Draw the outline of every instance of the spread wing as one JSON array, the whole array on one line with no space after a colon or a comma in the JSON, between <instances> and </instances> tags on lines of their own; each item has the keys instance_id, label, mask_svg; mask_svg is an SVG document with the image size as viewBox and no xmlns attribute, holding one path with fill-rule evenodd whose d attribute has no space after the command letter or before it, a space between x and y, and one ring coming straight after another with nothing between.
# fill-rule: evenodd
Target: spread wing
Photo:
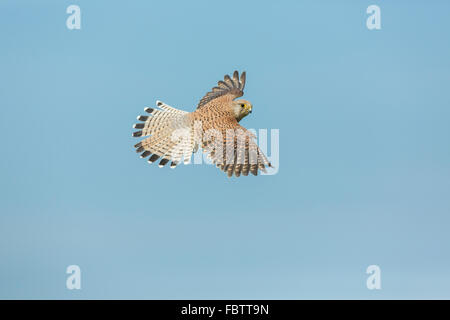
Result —
<instances>
[{"instance_id":1,"label":"spread wing","mask_svg":"<svg viewBox=\"0 0 450 320\"><path fill-rule=\"evenodd\" d=\"M202 98L198 104L197 108L201 108L207 104L211 101L220 97L229 98L230 101L242 96L245 84L246 75L245 71L241 73L240 79L238 71L234 71L232 79L229 75L225 75L223 81L219 81L217 86L215 87Z\"/></svg>"},{"instance_id":2,"label":"spread wing","mask_svg":"<svg viewBox=\"0 0 450 320\"><path fill-rule=\"evenodd\" d=\"M223 121L219 128L216 128L206 131L203 138L203 151L208 153L209 157L213 163L230 177L234 175L238 178L241 174L247 176L249 172L256 176L259 171L266 172L266 167L272 167L271 163L257 145L255 141L255 136L249 131L243 127L234 119L230 119L227 121Z\"/></svg>"}]
</instances>

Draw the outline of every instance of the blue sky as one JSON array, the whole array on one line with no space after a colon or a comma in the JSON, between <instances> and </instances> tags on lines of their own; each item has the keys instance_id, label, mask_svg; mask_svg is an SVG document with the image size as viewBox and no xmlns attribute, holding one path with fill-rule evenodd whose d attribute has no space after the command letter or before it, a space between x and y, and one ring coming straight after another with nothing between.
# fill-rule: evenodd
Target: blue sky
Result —
<instances>
[{"instance_id":1,"label":"blue sky","mask_svg":"<svg viewBox=\"0 0 450 320\"><path fill-rule=\"evenodd\" d=\"M4 1L0 2L0 139L2 150L0 160L0 298L50 299L109 298L140 299L226 298L245 299L335 299L450 298L450 196L449 105L450 59L449 22L450 3L443 1L268 1L251 2L161 1L108 2L104 1ZM254 103L253 113L240 123L249 128L280 129L280 161L278 175L230 179L212 166L182 166L174 170L153 167L135 155L131 133L135 118L158 99L186 111L193 111L199 99L226 74L236 69L248 71L245 98ZM373 263L381 267L382 290L367 290L365 269ZM82 274L82 290L66 290L66 267L79 264ZM66 29L66 8L73 3L81 7L81 30ZM381 30L366 29L366 8L374 3L381 7Z\"/></svg>"}]
</instances>

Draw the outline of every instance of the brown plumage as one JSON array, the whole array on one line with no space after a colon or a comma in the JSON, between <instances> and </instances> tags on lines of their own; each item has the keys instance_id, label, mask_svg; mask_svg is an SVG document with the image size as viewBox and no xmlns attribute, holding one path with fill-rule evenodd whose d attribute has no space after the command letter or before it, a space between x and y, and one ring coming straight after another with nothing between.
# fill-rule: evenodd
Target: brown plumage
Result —
<instances>
[{"instance_id":1,"label":"brown plumage","mask_svg":"<svg viewBox=\"0 0 450 320\"><path fill-rule=\"evenodd\" d=\"M169 106L157 100L158 109L146 108L147 115L137 117L142 122L134 125L134 128L141 130L133 133L135 137L147 137L136 145L136 152L141 153L142 158L149 157L148 161L151 163L161 159L158 166L162 167L171 161L170 167L174 169L182 160L188 164L192 155L201 146L216 166L226 173L229 177L252 174L257 175L259 170L265 172L267 167L272 166L255 142L255 136L238 123L241 119L251 113L252 107L250 102L242 99L235 100L243 95L246 77L245 71L240 76L236 70L232 77L225 75L224 79L201 99L195 111L190 113Z\"/></svg>"}]
</instances>

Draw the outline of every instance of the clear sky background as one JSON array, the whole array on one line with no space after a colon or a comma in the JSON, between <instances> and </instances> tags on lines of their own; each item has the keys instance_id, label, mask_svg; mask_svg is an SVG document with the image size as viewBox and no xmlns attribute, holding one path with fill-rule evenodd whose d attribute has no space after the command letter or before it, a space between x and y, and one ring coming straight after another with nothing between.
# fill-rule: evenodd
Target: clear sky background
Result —
<instances>
[{"instance_id":1,"label":"clear sky background","mask_svg":"<svg viewBox=\"0 0 450 320\"><path fill-rule=\"evenodd\" d=\"M341 299L450 298L450 90L450 2L446 1L158 1L28 1L4 0L0 2L0 175L0 298L29 298L90 299L94 298L173 299L193 298L278 299L337 298ZM191 112L200 98L226 74L236 69L248 71L245 97L254 103L254 112L241 123L248 128L280 129L280 159L278 175L232 179L209 165L181 166L173 170L152 166L137 156L132 146L139 140L131 137L136 116L158 99ZM66 290L66 266L79 264L82 274L82 290ZM366 289L366 268L371 264L380 265L382 290ZM81 7L81 30L66 29L66 8L73 3ZM381 30L368 31L366 8L373 3L381 7Z\"/></svg>"}]
</instances>

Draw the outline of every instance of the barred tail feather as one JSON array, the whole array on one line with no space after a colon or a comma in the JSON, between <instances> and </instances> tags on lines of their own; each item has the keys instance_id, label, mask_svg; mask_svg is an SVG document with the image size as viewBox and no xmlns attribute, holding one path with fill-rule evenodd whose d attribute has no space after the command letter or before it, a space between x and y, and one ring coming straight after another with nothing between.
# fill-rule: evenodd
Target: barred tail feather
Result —
<instances>
[{"instance_id":1,"label":"barred tail feather","mask_svg":"<svg viewBox=\"0 0 450 320\"><path fill-rule=\"evenodd\" d=\"M141 154L141 158L148 158L148 162L152 163L159 160L159 167L162 167L171 161L170 167L174 168L182 159L192 155L194 144L191 138L193 129L191 124L191 120L187 112L174 108L162 102L156 101L157 108L146 108L145 110L148 115L143 115L136 117L141 122L133 125L133 128L140 130L133 133L133 137L147 137L135 145L136 152Z\"/></svg>"}]
</instances>

